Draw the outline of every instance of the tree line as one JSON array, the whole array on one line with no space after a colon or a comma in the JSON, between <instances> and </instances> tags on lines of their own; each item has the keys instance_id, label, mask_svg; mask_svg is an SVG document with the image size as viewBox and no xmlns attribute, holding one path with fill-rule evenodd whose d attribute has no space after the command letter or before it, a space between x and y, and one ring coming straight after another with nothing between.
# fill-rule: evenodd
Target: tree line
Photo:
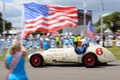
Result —
<instances>
[{"instance_id":1,"label":"tree line","mask_svg":"<svg viewBox=\"0 0 120 80\"><path fill-rule=\"evenodd\" d=\"M107 27L103 27L103 31L104 30L107 28L108 28L114 32L117 32L117 30L120 30L120 12L116 12L118 11L114 12L106 16L104 16L102 17L103 21L103 24L107 25L105 26ZM99 34L100 31L101 19L100 19L93 25L97 27L97 31Z\"/></svg>"},{"instance_id":2,"label":"tree line","mask_svg":"<svg viewBox=\"0 0 120 80\"><path fill-rule=\"evenodd\" d=\"M7 21L8 20L3 19L3 16L1 12L0 13L0 33L4 32L3 29L3 22L5 22L5 32L6 30L8 34L9 33L8 30L10 30L12 27L12 23Z\"/></svg>"}]
</instances>

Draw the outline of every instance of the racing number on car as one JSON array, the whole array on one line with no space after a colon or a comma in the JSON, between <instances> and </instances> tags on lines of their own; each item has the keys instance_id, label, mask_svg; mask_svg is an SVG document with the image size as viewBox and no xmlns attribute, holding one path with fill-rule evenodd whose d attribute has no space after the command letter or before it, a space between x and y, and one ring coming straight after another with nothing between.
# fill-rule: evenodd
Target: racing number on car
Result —
<instances>
[{"instance_id":1,"label":"racing number on car","mask_svg":"<svg viewBox=\"0 0 120 80\"><path fill-rule=\"evenodd\" d=\"M96 51L97 56L98 55L102 55L103 53L103 52L102 48L97 48Z\"/></svg>"}]
</instances>

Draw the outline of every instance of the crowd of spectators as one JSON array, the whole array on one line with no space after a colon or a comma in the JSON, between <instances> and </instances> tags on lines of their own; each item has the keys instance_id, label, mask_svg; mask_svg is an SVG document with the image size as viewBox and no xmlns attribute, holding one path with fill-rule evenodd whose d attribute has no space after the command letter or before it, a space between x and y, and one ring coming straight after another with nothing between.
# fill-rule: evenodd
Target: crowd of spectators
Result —
<instances>
[{"instance_id":1,"label":"crowd of spectators","mask_svg":"<svg viewBox=\"0 0 120 80\"><path fill-rule=\"evenodd\" d=\"M26 39L21 39L19 36L19 40L23 42L24 46L27 48L40 48L47 49L51 48L60 47L66 48L70 47L74 45L78 45L80 40L87 37L85 36L87 35L82 36L79 34L62 34L62 35L60 34L55 36L49 35L51 34L47 35L38 35L40 34L34 35L30 34ZM96 41L99 45L99 43L102 39L104 41L105 40L120 40L120 32L116 32L118 33L111 33L113 34L105 33L102 35L102 38L101 38L101 34L96 34L95 39L96 37ZM0 47L5 48L9 47L11 44L13 39L17 37L15 36L9 36L5 38L4 39L1 35L0 40Z\"/></svg>"}]
</instances>

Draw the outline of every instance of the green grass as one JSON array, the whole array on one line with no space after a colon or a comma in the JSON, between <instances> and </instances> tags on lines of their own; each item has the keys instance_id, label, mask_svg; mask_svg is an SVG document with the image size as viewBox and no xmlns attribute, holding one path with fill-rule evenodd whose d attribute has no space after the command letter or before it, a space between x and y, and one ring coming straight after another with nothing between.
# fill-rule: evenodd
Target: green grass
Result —
<instances>
[{"instance_id":1,"label":"green grass","mask_svg":"<svg viewBox=\"0 0 120 80\"><path fill-rule=\"evenodd\" d=\"M120 47L112 47L110 48L106 48L109 50L113 53L116 58L116 60L120 60ZM7 50L5 50L1 53L3 53L3 56L0 56L0 60L4 60L5 56L5 55L7 52Z\"/></svg>"},{"instance_id":2,"label":"green grass","mask_svg":"<svg viewBox=\"0 0 120 80\"><path fill-rule=\"evenodd\" d=\"M110 48L106 48L109 50L113 53L117 60L120 60L120 47L112 47Z\"/></svg>"},{"instance_id":3,"label":"green grass","mask_svg":"<svg viewBox=\"0 0 120 80\"><path fill-rule=\"evenodd\" d=\"M0 61L5 59L5 55L7 52L7 50L2 50L4 51L0 53L3 53L3 56L0 56Z\"/></svg>"}]
</instances>

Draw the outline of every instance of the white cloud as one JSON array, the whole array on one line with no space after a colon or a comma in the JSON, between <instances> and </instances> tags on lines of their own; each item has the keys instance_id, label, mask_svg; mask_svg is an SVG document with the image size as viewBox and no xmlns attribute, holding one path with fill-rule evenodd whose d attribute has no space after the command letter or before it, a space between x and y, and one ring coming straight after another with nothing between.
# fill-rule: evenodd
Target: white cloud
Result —
<instances>
[{"instance_id":1,"label":"white cloud","mask_svg":"<svg viewBox=\"0 0 120 80\"><path fill-rule=\"evenodd\" d=\"M87 2L86 3L86 8L92 10L93 14L93 22L99 21L98 20L101 14L100 11L100 2L101 0L12 0L14 1L11 3L6 3L6 9L4 14L4 18L9 21L12 22L14 28L15 27L20 27L21 25L22 16L21 18L22 14L23 6L24 3L33 2L34 2L34 1L41 4L48 4L63 5L75 5L78 9L82 9L84 8L83 5L83 1ZM119 6L120 0L102 0L103 2L104 4L104 13L111 13L115 11L120 11L120 4ZM0 12L4 11L3 10L3 4L0 0Z\"/></svg>"}]
</instances>

